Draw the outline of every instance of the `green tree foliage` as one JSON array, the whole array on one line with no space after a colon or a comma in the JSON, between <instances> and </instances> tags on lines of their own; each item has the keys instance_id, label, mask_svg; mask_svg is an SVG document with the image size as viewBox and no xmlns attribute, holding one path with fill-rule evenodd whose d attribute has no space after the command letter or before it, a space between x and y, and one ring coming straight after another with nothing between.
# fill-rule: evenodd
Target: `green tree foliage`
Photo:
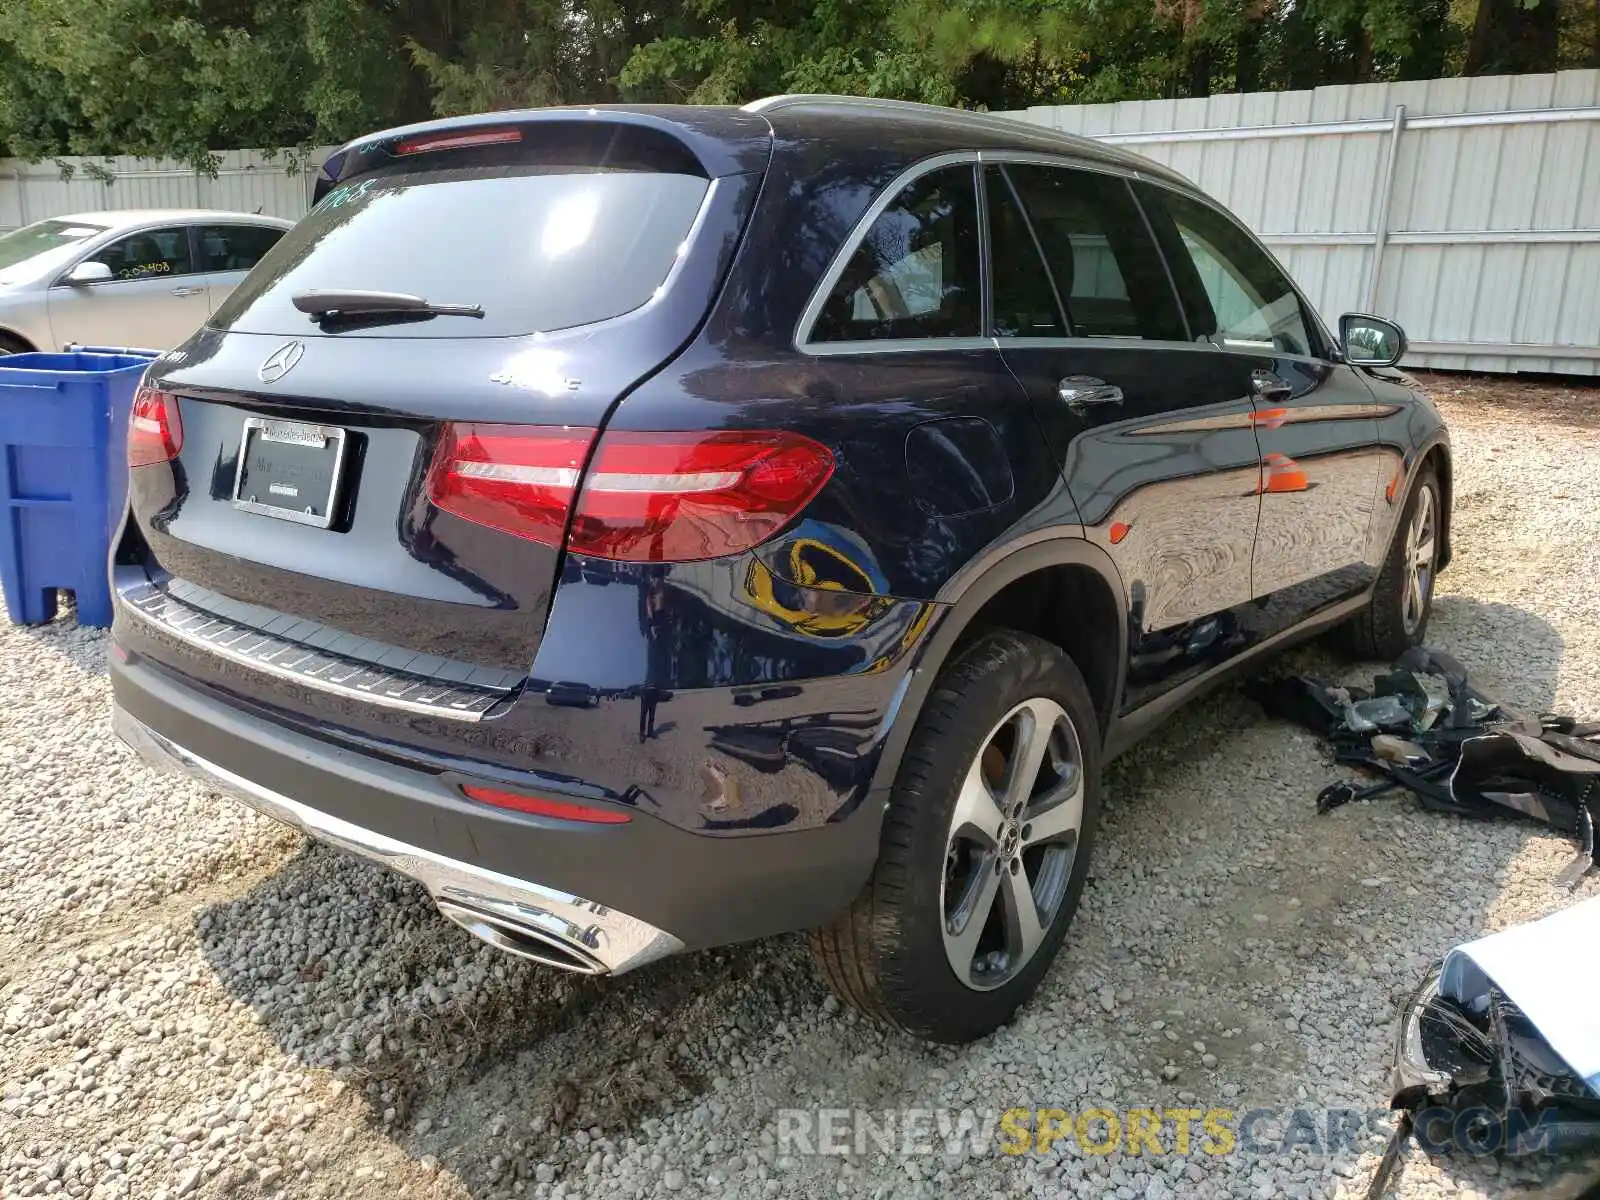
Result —
<instances>
[{"instance_id":1,"label":"green tree foliage","mask_svg":"<svg viewBox=\"0 0 1600 1200\"><path fill-rule=\"evenodd\" d=\"M991 108L1307 87L1328 83L1600 65L1600 0L674 0L124 0L0 0L0 151L36 158L69 153L171 155L205 168L217 148L335 143L365 131L435 115L530 105L634 101L734 103L785 90L839 92Z\"/></svg>"}]
</instances>

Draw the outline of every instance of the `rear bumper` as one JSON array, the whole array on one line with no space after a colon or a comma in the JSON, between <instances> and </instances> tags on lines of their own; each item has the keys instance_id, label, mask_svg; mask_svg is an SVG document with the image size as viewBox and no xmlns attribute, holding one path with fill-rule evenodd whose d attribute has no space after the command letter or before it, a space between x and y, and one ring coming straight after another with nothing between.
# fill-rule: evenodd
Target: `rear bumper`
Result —
<instances>
[{"instance_id":1,"label":"rear bumper","mask_svg":"<svg viewBox=\"0 0 1600 1200\"><path fill-rule=\"evenodd\" d=\"M621 973L681 950L727 944L821 924L846 908L865 880L876 855L881 805L870 800L822 828L728 838L690 833L642 811L622 825L587 825L493 809L467 800L448 774L349 748L242 711L133 655L111 664L115 730L121 738L158 767L182 773L333 846L392 868L424 885L444 915L500 948L566 969L591 973Z\"/></svg>"},{"instance_id":2,"label":"rear bumper","mask_svg":"<svg viewBox=\"0 0 1600 1200\"><path fill-rule=\"evenodd\" d=\"M569 968L587 973L620 973L683 949L680 940L632 917L578 897L462 862L353 824L238 775L195 754L152 730L117 706L112 714L115 733L152 765L190 777L320 841L388 867L423 884L443 913L485 939L543 934L553 940L552 953L564 949L574 958Z\"/></svg>"}]
</instances>

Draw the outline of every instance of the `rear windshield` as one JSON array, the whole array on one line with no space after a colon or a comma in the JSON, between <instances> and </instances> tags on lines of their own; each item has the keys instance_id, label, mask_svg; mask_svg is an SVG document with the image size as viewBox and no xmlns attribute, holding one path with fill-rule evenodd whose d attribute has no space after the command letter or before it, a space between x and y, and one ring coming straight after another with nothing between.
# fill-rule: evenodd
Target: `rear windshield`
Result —
<instances>
[{"instance_id":1,"label":"rear windshield","mask_svg":"<svg viewBox=\"0 0 1600 1200\"><path fill-rule=\"evenodd\" d=\"M312 289L397 292L418 295L433 303L480 305L483 318L452 316L341 329L338 336L493 337L555 330L610 319L642 306L665 280L708 190L708 179L691 174L501 163L383 171L339 184L269 252L216 312L211 325L244 332L313 336L323 331L291 304L295 294Z\"/></svg>"}]
</instances>

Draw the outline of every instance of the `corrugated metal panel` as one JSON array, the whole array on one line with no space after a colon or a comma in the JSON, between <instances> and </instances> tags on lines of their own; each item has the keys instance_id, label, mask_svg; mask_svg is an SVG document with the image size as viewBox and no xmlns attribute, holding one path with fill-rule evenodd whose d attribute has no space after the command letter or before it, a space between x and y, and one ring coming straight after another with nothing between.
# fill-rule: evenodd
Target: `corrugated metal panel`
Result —
<instances>
[{"instance_id":1,"label":"corrugated metal panel","mask_svg":"<svg viewBox=\"0 0 1600 1200\"><path fill-rule=\"evenodd\" d=\"M1406 120L1389 181L1388 227L1373 306L1403 323L1419 350L1407 361L1419 366L1498 371L1524 370L1600 374L1600 70L1330 87L1307 91L1030 109L1010 116L1120 142L1183 173L1234 211L1273 248L1326 318L1368 306L1395 108L1404 105Z\"/></svg>"},{"instance_id":2,"label":"corrugated metal panel","mask_svg":"<svg viewBox=\"0 0 1600 1200\"><path fill-rule=\"evenodd\" d=\"M1368 305L1395 105L1405 105L1407 120L1389 182L1389 218L1374 306L1403 323L1420 350L1409 361L1419 365L1495 370L1557 370L1600 375L1600 70L1327 87L1306 91L1036 108L1011 115L1071 132L1134 142L1136 149L1193 179L1264 236L1327 319ZM308 208L311 169L287 172L283 161L249 150L224 153L215 180L170 161L127 158L62 160L75 168L67 181L54 165L0 160L0 230L62 212L141 207L211 207L299 218ZM1449 118L1502 112L1507 123L1449 124ZM106 167L115 177L110 185L84 173L89 164Z\"/></svg>"},{"instance_id":3,"label":"corrugated metal panel","mask_svg":"<svg viewBox=\"0 0 1600 1200\"><path fill-rule=\"evenodd\" d=\"M284 151L269 159L263 150L242 150L222 152L215 179L175 161L122 157L70 157L37 163L0 159L0 231L61 213L141 208L212 208L233 211L256 212L297 219L307 211L315 168L332 148L312 151L305 161L294 160ZM91 172L110 174L109 183Z\"/></svg>"}]
</instances>

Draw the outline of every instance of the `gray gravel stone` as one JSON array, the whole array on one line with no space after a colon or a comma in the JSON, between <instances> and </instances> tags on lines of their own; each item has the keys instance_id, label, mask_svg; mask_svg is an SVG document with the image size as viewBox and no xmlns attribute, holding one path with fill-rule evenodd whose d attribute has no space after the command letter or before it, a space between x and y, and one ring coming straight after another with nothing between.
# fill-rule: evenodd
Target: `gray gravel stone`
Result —
<instances>
[{"instance_id":1,"label":"gray gravel stone","mask_svg":"<svg viewBox=\"0 0 1600 1200\"><path fill-rule=\"evenodd\" d=\"M1315 792L1342 775L1308 735L1265 719L1235 690L1195 705L1110 768L1093 880L1061 959L1011 1026L969 1048L926 1047L855 1016L817 986L799 938L685 957L609 982L561 976L494 953L445 923L411 884L324 850L196 787L154 774L116 745L106 724L105 637L65 618L37 631L0 627L0 880L0 1194L173 1199L265 1194L342 1200L644 1197L656 1195L1106 1197L1362 1196L1382 1139L1351 1154L1085 1155L1070 1131L1047 1155L947 1145L930 1115L932 1155L885 1153L870 1139L844 1162L777 1145L783 1111L857 1110L873 1118L904 1105L952 1115L1021 1109L1373 1107L1382 1103L1395 1004L1450 944L1600 894L1596 878L1571 895L1550 886L1571 851L1566 840L1514 822L1469 825L1426 814L1398 795L1314 816ZM1551 411L1454 403L1439 379L1456 440L1454 563L1443 577L1430 641L1469 663L1479 684L1525 707L1600 716L1600 402L1580 398L1592 427ZM1551 1187L1544 1163L1507 1171L1472 1163L1438 1165L1412 1153L1394 1196L1535 1196ZM1360 681L1374 665L1344 665L1313 645L1288 665Z\"/></svg>"}]
</instances>

